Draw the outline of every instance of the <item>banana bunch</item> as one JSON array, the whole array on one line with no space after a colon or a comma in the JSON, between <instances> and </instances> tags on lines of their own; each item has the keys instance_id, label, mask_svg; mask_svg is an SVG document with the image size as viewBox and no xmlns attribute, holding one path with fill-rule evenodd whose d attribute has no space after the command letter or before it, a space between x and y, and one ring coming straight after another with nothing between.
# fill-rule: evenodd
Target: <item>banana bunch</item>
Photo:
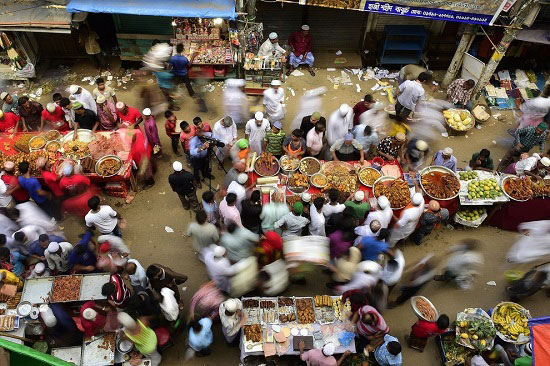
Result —
<instances>
[{"instance_id":1,"label":"banana bunch","mask_svg":"<svg viewBox=\"0 0 550 366\"><path fill-rule=\"evenodd\" d=\"M496 308L493 317L493 321L497 330L511 339L516 341L520 335L530 336L530 330L528 326L528 319L523 308L516 304L503 304L497 310Z\"/></svg>"}]
</instances>

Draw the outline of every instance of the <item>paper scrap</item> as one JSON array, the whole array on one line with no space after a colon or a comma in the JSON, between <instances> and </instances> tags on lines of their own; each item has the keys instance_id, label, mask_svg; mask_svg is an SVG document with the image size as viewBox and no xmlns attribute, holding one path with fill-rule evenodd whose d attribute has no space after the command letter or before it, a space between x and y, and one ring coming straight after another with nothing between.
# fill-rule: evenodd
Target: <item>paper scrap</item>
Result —
<instances>
[{"instance_id":1,"label":"paper scrap","mask_svg":"<svg viewBox=\"0 0 550 366\"><path fill-rule=\"evenodd\" d=\"M171 227L167 226L165 226L165 231L168 233L174 233L174 231Z\"/></svg>"},{"instance_id":2,"label":"paper scrap","mask_svg":"<svg viewBox=\"0 0 550 366\"><path fill-rule=\"evenodd\" d=\"M327 71L332 72L332 71L336 71L336 68L327 68Z\"/></svg>"},{"instance_id":3,"label":"paper scrap","mask_svg":"<svg viewBox=\"0 0 550 366\"><path fill-rule=\"evenodd\" d=\"M272 356L276 354L276 351L274 343L264 343L263 348L264 352L264 356L267 357Z\"/></svg>"},{"instance_id":4,"label":"paper scrap","mask_svg":"<svg viewBox=\"0 0 550 366\"><path fill-rule=\"evenodd\" d=\"M359 84L356 84L357 91L358 93L361 92L361 88Z\"/></svg>"},{"instance_id":5,"label":"paper scrap","mask_svg":"<svg viewBox=\"0 0 550 366\"><path fill-rule=\"evenodd\" d=\"M286 341L286 337L284 333L282 332L278 333L276 333L275 332L274 337L277 342L282 343Z\"/></svg>"},{"instance_id":6,"label":"paper scrap","mask_svg":"<svg viewBox=\"0 0 550 366\"><path fill-rule=\"evenodd\" d=\"M338 50L336 53L337 57L338 56L342 55L342 51Z\"/></svg>"},{"instance_id":7,"label":"paper scrap","mask_svg":"<svg viewBox=\"0 0 550 366\"><path fill-rule=\"evenodd\" d=\"M443 132L441 133L442 137L447 137L445 138L449 137L449 136L448 132Z\"/></svg>"},{"instance_id":8,"label":"paper scrap","mask_svg":"<svg viewBox=\"0 0 550 366\"><path fill-rule=\"evenodd\" d=\"M305 74L303 73L298 70L294 70L291 74L291 75L296 76L302 76Z\"/></svg>"},{"instance_id":9,"label":"paper scrap","mask_svg":"<svg viewBox=\"0 0 550 366\"><path fill-rule=\"evenodd\" d=\"M492 286L496 286L496 282L494 281L490 281L486 283L487 285Z\"/></svg>"}]
</instances>

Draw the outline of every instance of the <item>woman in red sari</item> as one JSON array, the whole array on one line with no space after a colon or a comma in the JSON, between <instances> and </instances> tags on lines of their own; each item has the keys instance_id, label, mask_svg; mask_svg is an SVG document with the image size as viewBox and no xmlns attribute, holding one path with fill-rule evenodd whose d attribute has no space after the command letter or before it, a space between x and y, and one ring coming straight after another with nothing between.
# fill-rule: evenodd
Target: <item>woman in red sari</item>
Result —
<instances>
[{"instance_id":1,"label":"woman in red sari","mask_svg":"<svg viewBox=\"0 0 550 366\"><path fill-rule=\"evenodd\" d=\"M80 217L84 217L89 212L88 201L89 199L96 194L97 189L91 185L90 179L84 175L80 174L82 169L80 165L75 166L71 163L66 162L63 167L63 176L59 181L59 186L64 193L66 198L62 204L62 209L70 214Z\"/></svg>"}]
</instances>

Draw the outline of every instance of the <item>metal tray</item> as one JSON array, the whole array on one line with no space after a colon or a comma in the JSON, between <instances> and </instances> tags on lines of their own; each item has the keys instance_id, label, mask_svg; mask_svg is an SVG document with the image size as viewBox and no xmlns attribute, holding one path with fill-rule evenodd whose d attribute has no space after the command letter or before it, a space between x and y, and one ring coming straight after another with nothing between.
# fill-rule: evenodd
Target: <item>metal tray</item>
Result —
<instances>
[{"instance_id":1,"label":"metal tray","mask_svg":"<svg viewBox=\"0 0 550 366\"><path fill-rule=\"evenodd\" d=\"M377 184L384 184L384 182L391 181L398 179L404 180L400 178L396 178L389 176L382 176L376 180L373 185L373 194L375 198L378 198L375 193L375 191ZM411 198L409 198L409 201L404 205L400 207L390 207L394 210L399 210L404 208L410 202ZM403 180L406 182L408 181Z\"/></svg>"},{"instance_id":2,"label":"metal tray","mask_svg":"<svg viewBox=\"0 0 550 366\"><path fill-rule=\"evenodd\" d=\"M85 274L82 279L79 299L80 301L97 300L102 300L107 297L101 294L102 286L110 281L110 274Z\"/></svg>"},{"instance_id":3,"label":"metal tray","mask_svg":"<svg viewBox=\"0 0 550 366\"><path fill-rule=\"evenodd\" d=\"M262 325L269 324L279 324L280 322L278 316L278 306L277 297L261 297L259 301L260 301L260 313L259 311L260 317L260 322ZM265 322L263 318L264 310L265 309L261 308L261 302L263 301L269 301L275 304L275 308L272 308L275 314L275 321L273 322Z\"/></svg>"},{"instance_id":4,"label":"metal tray","mask_svg":"<svg viewBox=\"0 0 550 366\"><path fill-rule=\"evenodd\" d=\"M41 304L49 302L50 295L53 285L54 277L44 277L38 278L28 279L25 281L21 297L21 301L27 301L33 304Z\"/></svg>"},{"instance_id":5,"label":"metal tray","mask_svg":"<svg viewBox=\"0 0 550 366\"><path fill-rule=\"evenodd\" d=\"M452 200L458 196L460 192L460 180L456 173L449 169L445 167L441 166L430 166L421 170L419 174L420 176L419 182L423 192L429 197L435 200L442 201ZM445 198L440 198L430 195L424 187L422 183L422 176L431 172L438 172L450 174L454 176L459 183L459 189L456 194L451 197Z\"/></svg>"},{"instance_id":6,"label":"metal tray","mask_svg":"<svg viewBox=\"0 0 550 366\"><path fill-rule=\"evenodd\" d=\"M423 320L430 322L436 322L439 316L439 314L436 308L430 300L423 296L415 296L411 297L410 302L412 309L416 316ZM435 320L427 320L424 316L418 309L416 305L416 300L418 299L422 299L426 301L432 308L435 312Z\"/></svg>"},{"instance_id":7,"label":"metal tray","mask_svg":"<svg viewBox=\"0 0 550 366\"><path fill-rule=\"evenodd\" d=\"M529 198L521 200L522 199L517 199L513 197L507 193L505 187L506 181L507 181L513 178L522 179L514 175L507 175L509 176L505 176L501 181L501 184L500 184L502 191L506 197L510 200L516 201L519 202L525 202L533 198L532 196Z\"/></svg>"},{"instance_id":8,"label":"metal tray","mask_svg":"<svg viewBox=\"0 0 550 366\"><path fill-rule=\"evenodd\" d=\"M372 167L363 167L357 171L357 176L360 183L367 187L368 187L372 188L374 184L370 185L365 182L363 182L360 175L363 170L372 170L378 173L379 177L379 179L382 175L382 173L376 169Z\"/></svg>"},{"instance_id":9,"label":"metal tray","mask_svg":"<svg viewBox=\"0 0 550 366\"><path fill-rule=\"evenodd\" d=\"M274 160L277 164L277 170L272 174L268 175L264 175L259 172L256 168L256 165L259 159L259 157L257 157L255 161L253 167L255 173L262 177L278 176L276 175L278 175L281 168L280 165L279 161L275 158L275 160Z\"/></svg>"},{"instance_id":10,"label":"metal tray","mask_svg":"<svg viewBox=\"0 0 550 366\"><path fill-rule=\"evenodd\" d=\"M301 160L297 158L295 158L298 162L297 166L293 169L288 169L288 170L283 168L283 162L289 159L290 157L287 155L283 155L279 160L280 171L284 174L288 174L294 172L299 169Z\"/></svg>"},{"instance_id":11,"label":"metal tray","mask_svg":"<svg viewBox=\"0 0 550 366\"><path fill-rule=\"evenodd\" d=\"M247 319L245 323L247 325L256 324L260 324L260 310L259 305L258 303L258 307L252 308L245 308L243 304L243 312L247 315ZM260 301L260 297L243 297L242 296L241 301L248 300L255 300Z\"/></svg>"},{"instance_id":12,"label":"metal tray","mask_svg":"<svg viewBox=\"0 0 550 366\"><path fill-rule=\"evenodd\" d=\"M29 141L29 146L28 144L29 150L30 151L34 151L43 149L47 143L48 142L45 137L41 135L39 135L32 137ZM31 147L31 144L33 140L37 140L38 139L42 139L44 140L44 144L40 147L35 148Z\"/></svg>"},{"instance_id":13,"label":"metal tray","mask_svg":"<svg viewBox=\"0 0 550 366\"><path fill-rule=\"evenodd\" d=\"M313 157L306 157L302 158L299 165L299 169L301 173L309 177L317 173L322 172L322 170L323 164L317 159ZM319 163L319 169L318 171L311 174L307 174L302 170L301 163L307 160L313 160Z\"/></svg>"},{"instance_id":14,"label":"metal tray","mask_svg":"<svg viewBox=\"0 0 550 366\"><path fill-rule=\"evenodd\" d=\"M79 140L85 142L90 142L96 139L96 136L94 132L90 130L86 129L78 129L77 134L78 141ZM65 143L72 140L73 139L74 131L71 131L62 137L62 143Z\"/></svg>"},{"instance_id":15,"label":"metal tray","mask_svg":"<svg viewBox=\"0 0 550 366\"><path fill-rule=\"evenodd\" d=\"M73 347L69 347L53 348L51 351L51 355L67 362L73 363L80 366L82 357L82 346L75 346Z\"/></svg>"},{"instance_id":16,"label":"metal tray","mask_svg":"<svg viewBox=\"0 0 550 366\"><path fill-rule=\"evenodd\" d=\"M114 364L115 342L116 336L113 340L111 349L105 349L97 347L103 343L103 338L106 333L102 333L94 336L90 338L85 337L83 341L82 350L82 357L81 366L97 366L112 365ZM91 341L93 343L86 344Z\"/></svg>"},{"instance_id":17,"label":"metal tray","mask_svg":"<svg viewBox=\"0 0 550 366\"><path fill-rule=\"evenodd\" d=\"M51 300L51 299L53 295L53 282L52 284L52 288L50 292L49 300L47 300L51 303L64 303L71 302L80 301L80 294L82 290L82 277L85 275L79 274L74 274L72 275L65 275L55 276L54 283L58 278L63 277L70 277L68 276L77 277L81 277L81 282L79 292L79 298L77 299L65 301L57 301L55 302Z\"/></svg>"},{"instance_id":18,"label":"metal tray","mask_svg":"<svg viewBox=\"0 0 550 366\"><path fill-rule=\"evenodd\" d=\"M123 162L118 156L114 155L106 155L97 160L97 161L95 165L95 173L102 177L106 178L118 175L121 171L123 168L124 164ZM119 169L116 173L108 175L101 175L99 172L99 167L101 163L108 159L114 159L118 161L120 165Z\"/></svg>"}]
</instances>

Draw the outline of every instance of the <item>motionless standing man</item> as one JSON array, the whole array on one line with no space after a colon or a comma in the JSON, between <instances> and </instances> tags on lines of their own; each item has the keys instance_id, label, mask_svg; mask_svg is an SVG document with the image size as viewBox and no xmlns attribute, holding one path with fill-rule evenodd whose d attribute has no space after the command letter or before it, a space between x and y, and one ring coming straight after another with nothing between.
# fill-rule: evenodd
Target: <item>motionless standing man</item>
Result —
<instances>
[{"instance_id":1,"label":"motionless standing man","mask_svg":"<svg viewBox=\"0 0 550 366\"><path fill-rule=\"evenodd\" d=\"M183 207L187 210L191 209L196 212L199 211L200 207L196 193L196 188L195 188L193 175L189 172L183 169L182 163L176 160L173 165L174 172L168 176L169 183L173 191L177 193L182 203Z\"/></svg>"}]
</instances>

